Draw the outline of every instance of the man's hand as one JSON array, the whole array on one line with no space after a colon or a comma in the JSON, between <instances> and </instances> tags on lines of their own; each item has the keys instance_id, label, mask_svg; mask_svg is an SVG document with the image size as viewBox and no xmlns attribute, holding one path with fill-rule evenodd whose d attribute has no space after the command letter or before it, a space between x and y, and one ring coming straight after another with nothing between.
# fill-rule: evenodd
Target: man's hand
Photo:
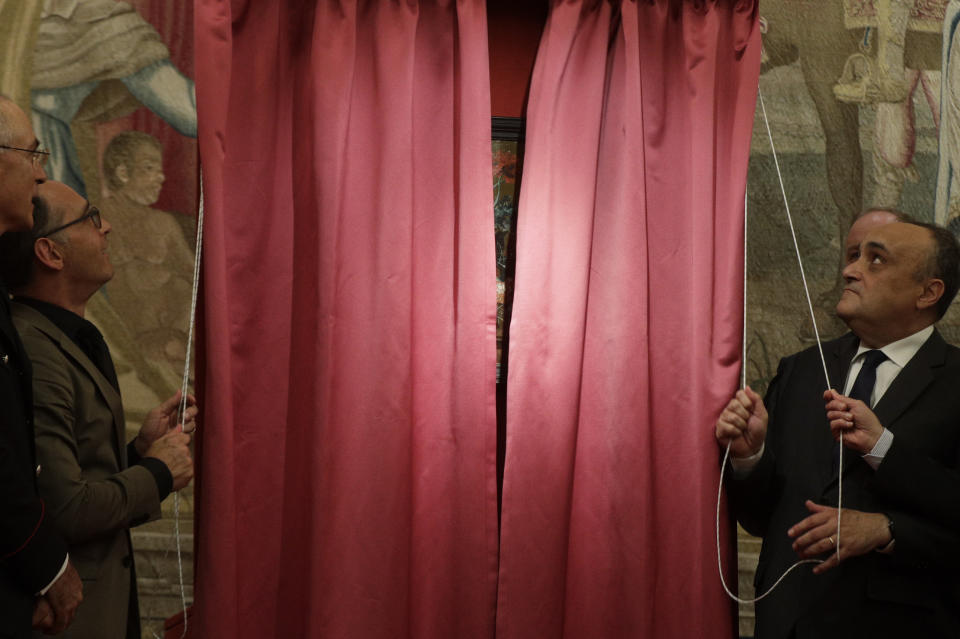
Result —
<instances>
[{"instance_id":1,"label":"man's hand","mask_svg":"<svg viewBox=\"0 0 960 639\"><path fill-rule=\"evenodd\" d=\"M807 499L805 505L812 514L789 529L787 534L794 539L793 548L801 558L808 558L830 552L830 557L813 569L814 573L819 574L836 566L840 561L856 556L862 555L887 545L891 540L887 517L881 513L873 513L844 509L839 540L841 547L837 550L837 509L817 504Z\"/></svg>"},{"instance_id":2,"label":"man's hand","mask_svg":"<svg viewBox=\"0 0 960 639\"><path fill-rule=\"evenodd\" d=\"M147 416L134 442L137 452L143 457L152 444L177 426L177 411L183 394L178 390L174 395L150 411ZM182 431L188 433L192 432L195 427L195 419L198 411L194 395L187 395L187 407L184 413Z\"/></svg>"},{"instance_id":3,"label":"man's hand","mask_svg":"<svg viewBox=\"0 0 960 639\"><path fill-rule=\"evenodd\" d=\"M845 446L862 454L867 454L873 449L884 429L878 418L864 402L846 397L832 389L825 392L823 397L826 403L826 411L832 433L835 440L839 441L842 432Z\"/></svg>"},{"instance_id":4,"label":"man's hand","mask_svg":"<svg viewBox=\"0 0 960 639\"><path fill-rule=\"evenodd\" d=\"M144 457L153 457L163 462L169 470L173 478L173 490L178 491L187 485L192 478L194 473L192 458L189 450L190 436L178 430L174 430L157 439L145 452Z\"/></svg>"},{"instance_id":5,"label":"man's hand","mask_svg":"<svg viewBox=\"0 0 960 639\"><path fill-rule=\"evenodd\" d=\"M45 597L53 613L53 621L46 632L50 634L57 634L66 629L72 621L77 608L83 600L82 585L79 575L72 564L68 562L66 569L47 591Z\"/></svg>"},{"instance_id":6,"label":"man's hand","mask_svg":"<svg viewBox=\"0 0 960 639\"><path fill-rule=\"evenodd\" d=\"M45 597L37 597L35 600L32 618L32 628L34 629L46 631L52 628L54 621L54 613L48 601Z\"/></svg>"},{"instance_id":7,"label":"man's hand","mask_svg":"<svg viewBox=\"0 0 960 639\"><path fill-rule=\"evenodd\" d=\"M715 431L718 442L724 447L731 441L730 454L736 458L744 458L758 453L763 445L767 429L768 415L760 396L747 385L732 398L718 419Z\"/></svg>"}]
</instances>

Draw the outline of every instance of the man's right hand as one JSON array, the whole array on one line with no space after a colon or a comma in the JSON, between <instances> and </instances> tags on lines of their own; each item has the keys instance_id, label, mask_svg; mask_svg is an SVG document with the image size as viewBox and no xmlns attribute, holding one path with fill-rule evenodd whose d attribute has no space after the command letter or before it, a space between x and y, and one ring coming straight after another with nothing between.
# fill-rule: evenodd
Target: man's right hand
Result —
<instances>
[{"instance_id":1,"label":"man's right hand","mask_svg":"<svg viewBox=\"0 0 960 639\"><path fill-rule=\"evenodd\" d=\"M733 458L744 458L757 454L762 448L767 431L768 415L761 397L748 386L736 393L718 418L715 431L718 442L725 447L731 441L730 453Z\"/></svg>"},{"instance_id":2,"label":"man's right hand","mask_svg":"<svg viewBox=\"0 0 960 639\"><path fill-rule=\"evenodd\" d=\"M57 634L66 629L72 621L77 608L83 600L82 585L79 575L72 564L68 562L66 569L62 575L55 581L45 594L46 599L53 613L53 622L44 633L51 634Z\"/></svg>"},{"instance_id":3,"label":"man's right hand","mask_svg":"<svg viewBox=\"0 0 960 639\"><path fill-rule=\"evenodd\" d=\"M174 430L153 442L147 450L144 457L153 457L163 462L169 470L173 478L173 490L178 491L189 483L194 474L193 463L189 447L190 435Z\"/></svg>"}]
</instances>

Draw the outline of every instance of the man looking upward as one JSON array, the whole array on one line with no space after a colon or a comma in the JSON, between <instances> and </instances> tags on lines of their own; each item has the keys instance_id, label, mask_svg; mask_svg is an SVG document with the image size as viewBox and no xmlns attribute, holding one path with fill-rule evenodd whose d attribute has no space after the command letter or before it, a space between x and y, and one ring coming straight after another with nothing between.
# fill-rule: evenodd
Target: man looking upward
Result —
<instances>
[{"instance_id":1,"label":"man looking upward","mask_svg":"<svg viewBox=\"0 0 960 639\"><path fill-rule=\"evenodd\" d=\"M822 557L825 561L812 570L798 569L757 606L757 638L906 637L960 637L960 584L955 577L960 556L960 350L945 343L933 325L946 312L960 285L960 248L952 234L937 226L896 222L874 227L860 241L843 271L845 287L835 310L853 332L823 345L830 381L844 392L826 391L822 363L815 347L783 359L764 400L747 387L733 397L716 422L715 435L721 445L731 444L733 475L728 484L733 511L749 533L764 537L755 583L758 592L765 592L797 558ZM839 436L844 437L842 531L836 531L839 488Z\"/></svg>"}]
</instances>

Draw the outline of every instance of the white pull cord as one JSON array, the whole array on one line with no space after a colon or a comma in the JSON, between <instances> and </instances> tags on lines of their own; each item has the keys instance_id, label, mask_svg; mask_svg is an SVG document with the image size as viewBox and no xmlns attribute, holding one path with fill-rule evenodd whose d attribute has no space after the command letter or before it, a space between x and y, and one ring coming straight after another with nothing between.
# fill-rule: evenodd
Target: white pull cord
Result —
<instances>
[{"instance_id":1,"label":"white pull cord","mask_svg":"<svg viewBox=\"0 0 960 639\"><path fill-rule=\"evenodd\" d=\"M178 421L182 422L187 406L187 392L189 384L192 351L198 294L203 232L204 208L202 174L201 170L199 201L196 236L194 269L187 343L186 348L186 355L181 388L182 395L178 409Z\"/></svg>"},{"instance_id":2,"label":"white pull cord","mask_svg":"<svg viewBox=\"0 0 960 639\"><path fill-rule=\"evenodd\" d=\"M181 399L178 408L177 422L182 424L187 406L187 401L191 364L191 356L193 348L194 332L198 294L202 245L204 209L202 169L200 179L200 188L195 250L195 257L188 332L186 347L186 355L181 388ZM186 637L188 629L187 602L186 598L183 565L180 525L180 497L179 492L174 492L174 532L176 544L180 596L183 615L183 627L181 639Z\"/></svg>"},{"instance_id":3,"label":"white pull cord","mask_svg":"<svg viewBox=\"0 0 960 639\"><path fill-rule=\"evenodd\" d=\"M761 91L758 84L758 97L764 120L796 254L798 264L825 378L827 389L831 388L829 377L824 355L797 239L772 134ZM720 541L720 508L724 476L728 461L730 448L732 442L728 442L722 464L718 490L716 521L716 532L719 574L724 589L731 598L741 604L757 603L771 593L783 580L787 575L800 565L810 563L819 564L824 562L820 559L807 559L799 560L787 569L767 591L752 599L743 599L736 596L727 585L723 571ZM747 197L745 191L744 206L744 289L742 365L741 370L741 387L746 386L746 345L747 341L746 322L747 294ZM841 432L839 445L840 449L838 473L838 495L836 549L837 558L840 559L840 529L842 510L843 442L843 437Z\"/></svg>"},{"instance_id":4,"label":"white pull cord","mask_svg":"<svg viewBox=\"0 0 960 639\"><path fill-rule=\"evenodd\" d=\"M773 140L772 134L761 91L758 84L758 96L763 116L782 195L799 269L818 348L826 383L827 389L831 388L827 366L825 362L820 335L818 329L801 255L785 189L783 178Z\"/></svg>"}]
</instances>

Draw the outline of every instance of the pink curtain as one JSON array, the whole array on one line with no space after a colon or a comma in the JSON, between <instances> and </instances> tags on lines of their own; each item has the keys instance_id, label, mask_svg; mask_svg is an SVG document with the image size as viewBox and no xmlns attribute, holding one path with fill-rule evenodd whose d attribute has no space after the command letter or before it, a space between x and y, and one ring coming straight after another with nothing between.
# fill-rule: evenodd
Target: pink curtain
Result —
<instances>
[{"instance_id":1,"label":"pink curtain","mask_svg":"<svg viewBox=\"0 0 960 639\"><path fill-rule=\"evenodd\" d=\"M760 53L755 2L553 0L529 91L525 164L519 210L515 295L511 331L507 432L497 623L497 639L641 637L729 637L734 632L733 610L717 579L714 513L719 467L712 423L737 384L741 334L743 202Z\"/></svg>"},{"instance_id":2,"label":"pink curtain","mask_svg":"<svg viewBox=\"0 0 960 639\"><path fill-rule=\"evenodd\" d=\"M205 252L206 366L195 631L202 637L489 638L493 635L497 553L495 461L495 266L491 185L489 87L485 8L483 0L275 0L196 0L196 67L206 208Z\"/></svg>"}]
</instances>

